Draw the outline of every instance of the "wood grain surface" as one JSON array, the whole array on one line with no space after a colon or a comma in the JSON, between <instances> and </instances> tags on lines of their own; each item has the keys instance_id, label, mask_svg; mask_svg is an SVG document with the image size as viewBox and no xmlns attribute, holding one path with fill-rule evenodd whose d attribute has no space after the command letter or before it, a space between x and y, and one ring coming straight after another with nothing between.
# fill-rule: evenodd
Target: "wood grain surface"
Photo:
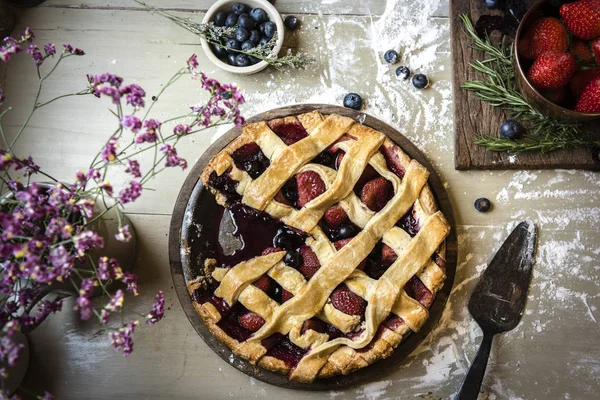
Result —
<instances>
[{"instance_id":1,"label":"wood grain surface","mask_svg":"<svg viewBox=\"0 0 600 400\"><path fill-rule=\"evenodd\" d=\"M463 82L470 80L481 80L484 76L469 66L469 62L478 59L485 59L483 53L472 49L470 43L464 32L460 16L467 13L475 24L481 14L492 14L501 12L486 9L482 0L451 0L450 12L454 101L455 168L459 170L484 169L550 169L555 168L600 170L600 164L594 162L590 149L581 149L565 150L542 154L534 152L528 153L522 153L515 157L506 152L491 152L480 146L476 145L474 141L478 134L500 135L499 130L502 121L507 118L504 112L481 101L472 93L460 88ZM531 4L534 0L526 0Z\"/></svg>"},{"instance_id":2,"label":"wood grain surface","mask_svg":"<svg viewBox=\"0 0 600 400\"><path fill-rule=\"evenodd\" d=\"M286 388L306 390L330 390L342 387L347 388L377 378L382 378L405 358L410 355L425 338L438 321L445 307L453 285L457 262L457 241L455 221L451 202L447 191L433 167L422 152L407 138L391 126L375 118L358 111L338 106L318 104L303 104L283 107L267 111L249 119L248 123L266 121L310 112L317 110L326 115L335 113L358 120L363 118L363 124L383 133L395 142L411 157L427 168L430 173L428 181L440 209L452 228L446 240L446 279L441 290L437 292L435 300L429 311L429 318L419 332L408 334L391 356L371 366L359 370L349 375L307 383L289 381L286 376L259 368L233 353L226 345L219 341L212 335L194 309L193 302L187 289L187 282L196 277L191 271L191 265L203 265L205 260L182 259L181 254L194 254L188 248L195 238L203 242L202 237L194 237L207 230L203 222L208 210L214 210L212 194L205 191L199 177L211 158L242 133L242 128L234 127L208 148L192 168L178 195L172 215L169 238L169 257L174 286L183 309L192 325L210 348L225 361L229 361L238 370L261 381ZM199 230L189 228L201 225Z\"/></svg>"}]
</instances>

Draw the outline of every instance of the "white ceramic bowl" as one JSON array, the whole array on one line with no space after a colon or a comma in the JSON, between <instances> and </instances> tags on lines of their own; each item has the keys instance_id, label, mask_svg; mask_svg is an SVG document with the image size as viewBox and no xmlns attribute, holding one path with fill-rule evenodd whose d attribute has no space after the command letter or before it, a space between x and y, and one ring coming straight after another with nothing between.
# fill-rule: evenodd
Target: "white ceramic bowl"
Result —
<instances>
[{"instance_id":1,"label":"white ceramic bowl","mask_svg":"<svg viewBox=\"0 0 600 400\"><path fill-rule=\"evenodd\" d=\"M277 39L274 51L277 55L282 48L285 32L284 25L281 16L272 4L265 0L218 0L208 10L202 22L207 23L212 21L216 13L220 11L230 12L233 4L239 2L247 5L252 8L261 8L265 10L268 15L270 20L276 24L277 28ZM210 45L206 40L202 38L201 43L204 52L208 59L222 69L233 73L246 75L255 73L265 69L268 65L265 61L261 61L253 65L246 67L240 67L232 66L218 58L213 52Z\"/></svg>"}]
</instances>

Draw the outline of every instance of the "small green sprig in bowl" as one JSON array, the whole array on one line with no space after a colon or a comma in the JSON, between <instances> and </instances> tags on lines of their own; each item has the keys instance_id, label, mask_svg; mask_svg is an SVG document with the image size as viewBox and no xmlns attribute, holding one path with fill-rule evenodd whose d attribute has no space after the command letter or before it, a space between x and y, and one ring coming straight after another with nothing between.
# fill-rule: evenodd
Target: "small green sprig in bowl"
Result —
<instances>
[{"instance_id":1,"label":"small green sprig in bowl","mask_svg":"<svg viewBox=\"0 0 600 400\"><path fill-rule=\"evenodd\" d=\"M133 0L137 3L145 7L150 13L159 15L168 19L192 33L197 35L210 46L217 46L236 54L243 54L263 61L265 65L256 64L250 67L234 67L227 64L218 59L210 49L205 49L209 53L209 58L214 58L213 62L219 63L221 67L231 72L242 73L252 73L257 72L265 67L270 65L281 71L288 71L292 69L305 69L310 65L314 63L315 59L302 53L292 53L290 48L284 56L277 55L282 43L277 33L265 44L257 46L248 50L236 49L226 46L226 41L234 36L235 27L220 27L211 22L204 22L200 23L192 21L190 18L183 18L162 10L154 6L152 6L140 0ZM210 9L206 16L210 18Z\"/></svg>"}]
</instances>

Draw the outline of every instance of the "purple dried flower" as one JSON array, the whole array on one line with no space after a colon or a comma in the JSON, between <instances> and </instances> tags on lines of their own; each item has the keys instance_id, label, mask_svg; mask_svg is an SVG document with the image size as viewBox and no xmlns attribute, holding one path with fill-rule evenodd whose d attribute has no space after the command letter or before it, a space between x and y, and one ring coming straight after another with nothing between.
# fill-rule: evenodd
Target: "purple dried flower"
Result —
<instances>
[{"instance_id":1,"label":"purple dried flower","mask_svg":"<svg viewBox=\"0 0 600 400\"><path fill-rule=\"evenodd\" d=\"M184 123L183 123L176 125L173 130L174 134L177 135L186 135L190 133L192 128L188 125Z\"/></svg>"},{"instance_id":2,"label":"purple dried flower","mask_svg":"<svg viewBox=\"0 0 600 400\"><path fill-rule=\"evenodd\" d=\"M96 280L89 278L83 278L81 282L79 292L80 296L86 297L90 297L93 292L94 288L98 286L98 282Z\"/></svg>"},{"instance_id":3,"label":"purple dried flower","mask_svg":"<svg viewBox=\"0 0 600 400\"><path fill-rule=\"evenodd\" d=\"M85 52L81 49L77 48L73 48L70 44L63 44L64 49L63 52L64 53L68 53L79 56L85 55Z\"/></svg>"},{"instance_id":4,"label":"purple dried flower","mask_svg":"<svg viewBox=\"0 0 600 400\"><path fill-rule=\"evenodd\" d=\"M107 73L96 75L87 75L89 86L95 96L99 98L103 95L108 96L112 98L114 104L118 104L120 102L121 94L118 89L122 83L123 79L113 74Z\"/></svg>"},{"instance_id":5,"label":"purple dried flower","mask_svg":"<svg viewBox=\"0 0 600 400\"><path fill-rule=\"evenodd\" d=\"M101 155L102 159L106 162L110 162L115 161L116 157L117 146L117 142L118 138L113 136L109 140L103 150L102 148Z\"/></svg>"},{"instance_id":6,"label":"purple dried flower","mask_svg":"<svg viewBox=\"0 0 600 400\"><path fill-rule=\"evenodd\" d=\"M112 196L113 194L113 187L110 183L109 181L106 181L99 185L100 188L106 192L108 196Z\"/></svg>"},{"instance_id":7,"label":"purple dried flower","mask_svg":"<svg viewBox=\"0 0 600 400\"><path fill-rule=\"evenodd\" d=\"M2 337L0 340L0 361L5 362L10 366L14 366L19 358L24 347L24 345L16 342L11 338L14 334L20 330L18 322L15 320L9 320L4 326L2 330Z\"/></svg>"},{"instance_id":8,"label":"purple dried flower","mask_svg":"<svg viewBox=\"0 0 600 400\"><path fill-rule=\"evenodd\" d=\"M131 84L124 87L120 90L120 95L126 95L126 103L131 105L136 108L141 108L145 106L144 98L146 93L142 87L137 84Z\"/></svg>"},{"instance_id":9,"label":"purple dried flower","mask_svg":"<svg viewBox=\"0 0 600 400\"><path fill-rule=\"evenodd\" d=\"M44 47L44 50L47 56L54 56L56 53L56 47L55 45L51 43L47 43Z\"/></svg>"},{"instance_id":10,"label":"purple dried flower","mask_svg":"<svg viewBox=\"0 0 600 400\"><path fill-rule=\"evenodd\" d=\"M83 257L86 251L93 248L98 247L102 248L104 244L102 237L95 232L89 230L85 230L73 237L74 244L77 251L78 256Z\"/></svg>"},{"instance_id":11,"label":"purple dried flower","mask_svg":"<svg viewBox=\"0 0 600 400\"><path fill-rule=\"evenodd\" d=\"M19 40L21 42L26 42L24 41L31 42L35 36L33 32L30 28L31 27L26 27L24 33L20 35Z\"/></svg>"},{"instance_id":12,"label":"purple dried flower","mask_svg":"<svg viewBox=\"0 0 600 400\"><path fill-rule=\"evenodd\" d=\"M3 89L1 87L0 89L0 105L2 105L5 99L5 97L3 93Z\"/></svg>"},{"instance_id":13,"label":"purple dried flower","mask_svg":"<svg viewBox=\"0 0 600 400\"><path fill-rule=\"evenodd\" d=\"M48 392L44 392L44 394L42 398L41 396L41 400L55 400L54 396Z\"/></svg>"},{"instance_id":14,"label":"purple dried flower","mask_svg":"<svg viewBox=\"0 0 600 400\"><path fill-rule=\"evenodd\" d=\"M166 167L173 167L180 166L184 170L187 166L187 161L177 155L176 149L172 146L168 144L163 144L160 148L161 152L166 155Z\"/></svg>"},{"instance_id":15,"label":"purple dried flower","mask_svg":"<svg viewBox=\"0 0 600 400\"><path fill-rule=\"evenodd\" d=\"M159 290L156 297L155 302L153 303L151 312L146 316L147 320L147 324L152 325L156 324L159 321L164 317L164 296L162 290Z\"/></svg>"},{"instance_id":16,"label":"purple dried flower","mask_svg":"<svg viewBox=\"0 0 600 400\"><path fill-rule=\"evenodd\" d=\"M22 47L19 44L15 39L10 37L6 37L3 41L3 45L0 49L0 59L5 62L8 62L13 55L18 53L22 51Z\"/></svg>"},{"instance_id":17,"label":"purple dried flower","mask_svg":"<svg viewBox=\"0 0 600 400\"><path fill-rule=\"evenodd\" d=\"M83 320L88 320L91 316L93 312L92 305L91 301L86 297L82 296L79 296L76 301L76 303L74 307L74 310L79 310L80 314L80 318Z\"/></svg>"},{"instance_id":18,"label":"purple dried flower","mask_svg":"<svg viewBox=\"0 0 600 400\"><path fill-rule=\"evenodd\" d=\"M132 235L130 231L129 225L126 225L119 228L119 233L115 234L115 239L122 242L128 242L132 239Z\"/></svg>"},{"instance_id":19,"label":"purple dried flower","mask_svg":"<svg viewBox=\"0 0 600 400\"><path fill-rule=\"evenodd\" d=\"M156 130L161 126L161 122L155 119L149 119L144 121L143 125L145 129L143 133L134 137L134 142L138 144L146 142L150 143L154 143L157 139Z\"/></svg>"},{"instance_id":20,"label":"purple dried flower","mask_svg":"<svg viewBox=\"0 0 600 400\"><path fill-rule=\"evenodd\" d=\"M125 357L131 354L133 350L133 340L132 336L134 332L135 328L140 322L136 320L127 323L123 325L124 326L117 331L110 332L111 340L113 346L117 352L123 349L123 356Z\"/></svg>"},{"instance_id":21,"label":"purple dried flower","mask_svg":"<svg viewBox=\"0 0 600 400\"><path fill-rule=\"evenodd\" d=\"M63 50L64 53L73 53L73 47L69 44L63 44L64 49Z\"/></svg>"},{"instance_id":22,"label":"purple dried flower","mask_svg":"<svg viewBox=\"0 0 600 400\"><path fill-rule=\"evenodd\" d=\"M117 260L113 258L104 257L100 257L98 263L98 277L102 280L108 280L113 278L120 279L122 276L122 269L119 264Z\"/></svg>"},{"instance_id":23,"label":"purple dried flower","mask_svg":"<svg viewBox=\"0 0 600 400\"><path fill-rule=\"evenodd\" d=\"M127 285L127 290L135 296L139 295L137 284L137 278L134 274L127 272L125 272L122 279L122 282Z\"/></svg>"},{"instance_id":24,"label":"purple dried flower","mask_svg":"<svg viewBox=\"0 0 600 400\"><path fill-rule=\"evenodd\" d=\"M206 90L211 92L218 93L222 91L222 87L220 83L215 79L209 78L202 72L200 75L201 79L202 88Z\"/></svg>"},{"instance_id":25,"label":"purple dried flower","mask_svg":"<svg viewBox=\"0 0 600 400\"><path fill-rule=\"evenodd\" d=\"M135 181L131 181L128 187L122 190L119 195L122 204L126 204L135 201L141 194L142 190L142 186L139 182Z\"/></svg>"},{"instance_id":26,"label":"purple dried flower","mask_svg":"<svg viewBox=\"0 0 600 400\"><path fill-rule=\"evenodd\" d=\"M130 129L133 133L137 133L141 128L142 127L142 123L140 119L133 115L130 115L123 117L120 122L123 127Z\"/></svg>"},{"instance_id":27,"label":"purple dried flower","mask_svg":"<svg viewBox=\"0 0 600 400\"><path fill-rule=\"evenodd\" d=\"M112 312L118 312L122 308L124 300L124 295L123 291L119 289L111 299L108 304L107 303L101 313L101 319L103 324L107 323L110 316Z\"/></svg>"},{"instance_id":28,"label":"purple dried flower","mask_svg":"<svg viewBox=\"0 0 600 400\"><path fill-rule=\"evenodd\" d=\"M75 202L75 207L73 207L74 211L77 211L83 213L86 217L90 218L92 217L94 212L95 202L93 199L87 198L81 198Z\"/></svg>"},{"instance_id":29,"label":"purple dried flower","mask_svg":"<svg viewBox=\"0 0 600 400\"><path fill-rule=\"evenodd\" d=\"M194 71L199 65L196 54L192 54L188 60L187 59L187 64L190 71L190 72L194 72Z\"/></svg>"},{"instance_id":30,"label":"purple dried flower","mask_svg":"<svg viewBox=\"0 0 600 400\"><path fill-rule=\"evenodd\" d=\"M125 172L129 173L136 178L140 178L142 176L141 174L139 162L135 160L129 159L126 161L128 162L128 166Z\"/></svg>"},{"instance_id":31,"label":"purple dried flower","mask_svg":"<svg viewBox=\"0 0 600 400\"><path fill-rule=\"evenodd\" d=\"M44 58L37 45L33 44L31 44L27 49L26 51L32 55L32 59L37 67L41 66L44 60Z\"/></svg>"}]
</instances>

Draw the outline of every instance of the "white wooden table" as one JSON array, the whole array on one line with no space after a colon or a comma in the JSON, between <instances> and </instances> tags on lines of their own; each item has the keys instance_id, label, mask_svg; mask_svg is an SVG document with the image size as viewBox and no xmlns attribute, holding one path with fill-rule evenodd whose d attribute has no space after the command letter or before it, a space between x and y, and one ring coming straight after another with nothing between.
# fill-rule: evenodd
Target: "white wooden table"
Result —
<instances>
[{"instance_id":1,"label":"white wooden table","mask_svg":"<svg viewBox=\"0 0 600 400\"><path fill-rule=\"evenodd\" d=\"M481 398L574 399L595 398L600 390L600 351L598 347L600 308L600 237L599 174L584 171L458 172L453 169L452 106L448 5L446 0L396 1L277 0L276 5L282 13L294 13L302 19L302 29L286 39L288 45L316 56L317 64L310 70L284 74L271 70L247 77L228 75L199 56L202 70L224 82L237 82L249 99L243 110L247 116L286 104L313 102L340 104L345 92L359 92L367 101L366 111L398 128L427 154L447 186L454 203L459 235L459 264L453 292L439 325L410 357L381 380L358 387L318 393L285 390L250 379L220 359L201 340L183 314L172 286L167 257L167 234L172 208L185 174L175 170L164 173L154 181L155 192L148 192L127 210L136 230L139 244L136 268L142 294L129 302L133 310L147 312L158 288L166 291L167 317L155 327L136 331L134 353L126 360L114 352L98 324L79 322L68 301L61 314L53 316L29 336L33 359L24 386L40 392L47 389L61 399L218 399L231 398L322 399L449 398L456 393L481 339L481 332L466 311L466 301L479 275L512 227L525 218L536 221L540 229L539 250L525 316L515 331L496 337ZM115 72L129 82L139 82L151 96L193 52L202 54L197 37L125 0L48 0L39 7L20 11L16 33L31 25L39 42L71 43L86 50L87 56L75 59L48 86L47 96L85 87L85 73ZM105 107L109 105L91 97L64 100L37 116L18 146L59 179L71 179L77 169L84 168L109 135L113 122ZM23 117L35 90L32 61L24 54L7 67L4 82L5 93L14 110L6 122L14 128ZM396 41L412 69L427 73L434 85L421 93L393 77L380 58L387 40ZM199 100L202 91L192 84L184 84L168 96L156 116L172 115ZM154 4L199 20L211 2L207 0L153 0ZM224 130L220 129L192 138L179 150L192 164ZM494 201L493 211L482 215L474 210L473 201L482 195Z\"/></svg>"}]
</instances>

